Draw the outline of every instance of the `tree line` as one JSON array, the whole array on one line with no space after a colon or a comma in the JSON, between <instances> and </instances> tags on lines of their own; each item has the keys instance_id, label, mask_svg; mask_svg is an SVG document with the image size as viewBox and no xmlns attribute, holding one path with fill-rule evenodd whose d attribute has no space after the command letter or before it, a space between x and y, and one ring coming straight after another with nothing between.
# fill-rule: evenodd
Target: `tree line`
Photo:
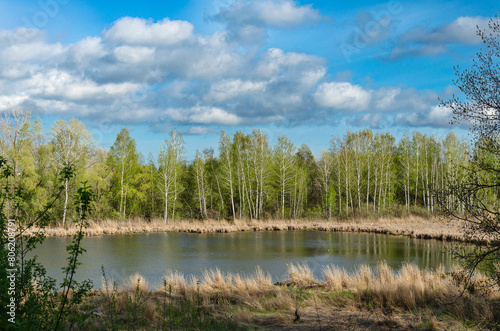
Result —
<instances>
[{"instance_id":1,"label":"tree line","mask_svg":"<svg viewBox=\"0 0 500 331\"><path fill-rule=\"evenodd\" d=\"M51 212L55 222L66 223L73 215L72 201L79 183L85 180L95 193L95 219L161 218L166 221L177 219L252 219L322 217L327 218L357 215L383 215L437 212L438 192L445 191L452 181L459 181L465 168L474 157L474 147L450 133L443 139L415 132L411 135L406 134L398 141L389 133L375 133L367 129L332 137L329 149L322 151L318 160L307 145L296 146L287 136L280 136L275 145L271 146L265 132L256 128L249 134L238 132L231 136L221 131L217 152L213 148L197 151L193 162L186 162L183 136L175 129L171 131L160 147L158 155L149 154L146 159L137 149L136 142L125 127L119 132L114 143L109 150L97 146L84 124L76 119L55 121L47 136L42 133L43 123L38 119L32 119L29 111L13 110L3 116L0 126L0 144L2 156L7 159L13 170L13 177L6 184L23 192L22 207L6 206L12 213L25 213L28 217L31 210L38 210L44 205L58 185L57 179L59 172L70 164L76 176L64 182L64 197ZM448 207L460 208L451 193L444 198Z\"/></svg>"}]
</instances>

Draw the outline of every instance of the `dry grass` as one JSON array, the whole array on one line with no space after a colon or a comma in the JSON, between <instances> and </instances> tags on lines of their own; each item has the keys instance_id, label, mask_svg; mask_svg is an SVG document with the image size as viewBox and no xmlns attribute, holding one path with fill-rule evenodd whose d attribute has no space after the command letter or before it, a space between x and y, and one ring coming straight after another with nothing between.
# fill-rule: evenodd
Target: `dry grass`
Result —
<instances>
[{"instance_id":1,"label":"dry grass","mask_svg":"<svg viewBox=\"0 0 500 331\"><path fill-rule=\"evenodd\" d=\"M315 285L318 282L314 278L313 274L311 270L308 265L304 263L305 264L300 264L296 265L292 264L287 264L287 268L290 281L293 284L300 287L306 287Z\"/></svg>"},{"instance_id":2,"label":"dry grass","mask_svg":"<svg viewBox=\"0 0 500 331\"><path fill-rule=\"evenodd\" d=\"M319 328L376 329L392 328L415 329L456 329L472 327L482 328L493 325L496 304L500 298L499 289L490 287L488 291L476 290L486 280L480 274L472 281L479 286L472 292L464 291L464 285L458 273L445 274L442 269L431 271L421 270L414 265L406 264L397 272L384 263L380 263L375 267L361 266L351 275L341 268L331 265L323 267L323 280L315 279L311 270L304 264L288 264L290 279L280 285L272 285L271 276L258 267L253 275L242 275L222 272L218 269L206 270L199 282L195 277L188 280L179 271L167 271L163 288L151 291L144 278L137 274L130 277L114 295L101 291L94 303L103 318L107 318L106 307L112 297L116 298L116 320L127 320L127 316L135 316L128 312L131 308L130 297L134 297L133 308L148 317L142 321L146 329L158 327L161 318L165 318L166 307L161 315L159 307L167 305L169 313L175 306L181 311L193 306L196 311L202 311L205 317L209 314L216 320L234 319L240 326L272 329Z\"/></svg>"},{"instance_id":3,"label":"dry grass","mask_svg":"<svg viewBox=\"0 0 500 331\"><path fill-rule=\"evenodd\" d=\"M164 277L164 290L169 292L175 295L179 295L186 296L187 294L187 289L185 277L184 275L176 270L175 272L168 270L166 275Z\"/></svg>"},{"instance_id":4,"label":"dry grass","mask_svg":"<svg viewBox=\"0 0 500 331\"><path fill-rule=\"evenodd\" d=\"M95 220L89 222L89 226L85 231L86 235L91 236L116 234L152 232L187 232L192 233L258 231L311 230L349 232L365 232L408 236L413 238L436 239L450 241L464 241L468 240L463 234L461 224L457 221L445 220L437 218L426 218L414 216L399 218L365 218L354 220L310 220L306 219L298 220L239 220L229 221L223 220L219 221L215 220L171 220L166 223L160 219L148 221L139 218L121 221L109 220ZM70 236L76 233L77 229L72 223L64 227L60 226L51 226L45 230L48 236ZM32 228L26 234L33 233L38 228ZM474 242L487 242L487 239L479 239Z\"/></svg>"},{"instance_id":5,"label":"dry grass","mask_svg":"<svg viewBox=\"0 0 500 331\"><path fill-rule=\"evenodd\" d=\"M325 285L329 290L338 292L346 289L350 282L350 278L348 274L345 269L337 267L333 265L328 265L330 266L323 267L323 274L325 281Z\"/></svg>"},{"instance_id":6,"label":"dry grass","mask_svg":"<svg viewBox=\"0 0 500 331\"><path fill-rule=\"evenodd\" d=\"M148 283L143 276L137 273L133 275L132 275L126 280L124 282L124 290L127 292L138 292L145 293L149 292L149 285Z\"/></svg>"}]
</instances>

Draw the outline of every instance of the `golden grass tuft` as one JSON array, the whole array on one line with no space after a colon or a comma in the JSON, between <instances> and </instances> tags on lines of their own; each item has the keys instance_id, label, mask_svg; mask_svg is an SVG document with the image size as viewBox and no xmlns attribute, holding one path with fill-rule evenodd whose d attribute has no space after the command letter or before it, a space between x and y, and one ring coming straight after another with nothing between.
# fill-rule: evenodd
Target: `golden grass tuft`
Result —
<instances>
[{"instance_id":1,"label":"golden grass tuft","mask_svg":"<svg viewBox=\"0 0 500 331\"><path fill-rule=\"evenodd\" d=\"M143 276L137 273L133 275L132 275L127 279L124 282L124 287L125 291L130 292L140 292L144 293L149 292L149 285L148 283Z\"/></svg>"},{"instance_id":2,"label":"golden grass tuft","mask_svg":"<svg viewBox=\"0 0 500 331\"><path fill-rule=\"evenodd\" d=\"M187 294L187 283L184 274L178 271L167 270L167 272L163 279L164 281L164 286L163 290L170 294L176 294L184 296L188 295Z\"/></svg>"},{"instance_id":3,"label":"golden grass tuft","mask_svg":"<svg viewBox=\"0 0 500 331\"><path fill-rule=\"evenodd\" d=\"M411 325L429 329L455 329L468 319L477 325L489 325L494 319L492 303L498 302L500 294L497 288L485 292L479 290L486 280L479 273L473 280L472 292L467 291L462 294L462 289L471 287L452 274L445 274L442 268L435 271L420 270L416 265L405 264L397 272L383 262L374 267L361 266L350 275L345 269L331 265L323 267L324 281L316 280L307 264L287 264L290 279L278 286L273 285L271 276L258 267L253 274L243 275L223 272L219 269L209 269L204 272L200 282L192 276L188 281L179 271L167 271L164 277L164 286L157 291L149 292L149 287L143 277L137 274L127 280L123 289L115 292L101 292L101 300L94 300L98 306L95 310L105 315L110 311L105 307L116 302L116 318L123 319L142 314L146 317L141 322L146 330L146 324L153 328L158 326L155 321L174 309L182 311L187 305L204 314L209 312L216 318L233 318L244 326L277 328L290 327L297 314L301 316L299 327L309 328L318 327L319 323L329 323L341 314L348 317L364 312L382 322L389 318L394 326L402 319L414 319Z\"/></svg>"},{"instance_id":4,"label":"golden grass tuft","mask_svg":"<svg viewBox=\"0 0 500 331\"><path fill-rule=\"evenodd\" d=\"M295 285L300 287L304 287L311 286L317 283L313 275L313 273L309 267L306 263L296 265L292 263L287 264L288 273L291 283Z\"/></svg>"},{"instance_id":5,"label":"golden grass tuft","mask_svg":"<svg viewBox=\"0 0 500 331\"><path fill-rule=\"evenodd\" d=\"M336 267L335 265L323 266L323 276L325 280L325 284L327 288L332 291L337 291L337 292L341 291L346 288L349 284L350 280L349 276L345 269Z\"/></svg>"},{"instance_id":6,"label":"golden grass tuft","mask_svg":"<svg viewBox=\"0 0 500 331\"><path fill-rule=\"evenodd\" d=\"M356 283L357 287L365 288L369 288L372 282L373 275L370 267L366 265L360 265L356 273L353 277L353 282Z\"/></svg>"},{"instance_id":7,"label":"golden grass tuft","mask_svg":"<svg viewBox=\"0 0 500 331\"><path fill-rule=\"evenodd\" d=\"M273 290L272 278L269 273L266 274L258 265L254 274L249 276L242 276L238 274L232 275L232 278L234 286L234 291L241 295L248 295L246 296L258 295L262 293L268 293Z\"/></svg>"}]
</instances>

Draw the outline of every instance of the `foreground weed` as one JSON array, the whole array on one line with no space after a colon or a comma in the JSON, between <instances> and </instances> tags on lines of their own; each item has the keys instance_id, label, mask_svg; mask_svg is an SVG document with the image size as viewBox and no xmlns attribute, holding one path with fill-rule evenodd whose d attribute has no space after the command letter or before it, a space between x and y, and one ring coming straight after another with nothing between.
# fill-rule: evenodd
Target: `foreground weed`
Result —
<instances>
[{"instance_id":1,"label":"foreground weed","mask_svg":"<svg viewBox=\"0 0 500 331\"><path fill-rule=\"evenodd\" d=\"M104 322L104 327L109 330L116 330L118 326L117 325L118 306L117 303L118 302L117 295L118 291L116 281L110 286L108 279L105 272L104 266L101 266L101 269L103 277L103 287L99 291L102 299L101 304L103 306L106 318L107 318Z\"/></svg>"},{"instance_id":2,"label":"foreground weed","mask_svg":"<svg viewBox=\"0 0 500 331\"><path fill-rule=\"evenodd\" d=\"M141 278L137 278L136 285L132 293L126 293L125 307L127 324L127 329L135 330L139 326L145 326L148 320L147 317L152 317L147 315L147 301L151 296L151 292L143 290L141 282Z\"/></svg>"}]
</instances>

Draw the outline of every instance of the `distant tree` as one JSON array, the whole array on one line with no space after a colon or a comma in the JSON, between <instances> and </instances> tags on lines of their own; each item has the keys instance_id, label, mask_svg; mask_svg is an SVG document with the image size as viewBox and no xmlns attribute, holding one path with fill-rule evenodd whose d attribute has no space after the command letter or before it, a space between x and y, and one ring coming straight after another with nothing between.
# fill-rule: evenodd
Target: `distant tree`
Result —
<instances>
[{"instance_id":1,"label":"distant tree","mask_svg":"<svg viewBox=\"0 0 500 331\"><path fill-rule=\"evenodd\" d=\"M195 159L193 163L195 179L196 179L196 198L198 201L200 214L203 218L207 218L207 202L208 188L205 159L203 157L201 152L197 149Z\"/></svg>"},{"instance_id":2,"label":"distant tree","mask_svg":"<svg viewBox=\"0 0 500 331\"><path fill-rule=\"evenodd\" d=\"M75 170L82 169L85 165L85 160L90 156L95 143L94 142L91 135L87 130L85 124L75 119L72 119L68 122L61 120L56 121L52 127L50 134L52 139L54 158L55 163L58 169L62 169L67 166L71 166L75 168ZM64 202L62 223L64 227L66 218L69 194L69 181L67 178L64 183L65 189L65 198Z\"/></svg>"},{"instance_id":3,"label":"distant tree","mask_svg":"<svg viewBox=\"0 0 500 331\"><path fill-rule=\"evenodd\" d=\"M411 179L411 171L414 165L412 162L412 142L408 135L405 133L403 137L400 141L398 147L398 164L400 167L401 171L399 176L404 188L404 202L406 207L406 211L409 212L410 210L410 191L411 187L410 183Z\"/></svg>"},{"instance_id":4,"label":"distant tree","mask_svg":"<svg viewBox=\"0 0 500 331\"><path fill-rule=\"evenodd\" d=\"M26 189L26 184L33 189L33 185L27 182L35 180L32 178L28 179L27 173L34 173L33 165L34 161L32 151L36 145L35 140L41 136L41 131L43 127L42 122L38 118L34 120L31 119L31 112L18 109L13 109L3 113L0 123L0 155L6 158L13 171L13 176L7 179L12 194L15 187ZM10 199L6 199L6 214L18 216L19 208L14 208L14 204L11 204ZM24 181L21 186L20 181ZM25 198L24 201L29 201Z\"/></svg>"},{"instance_id":5,"label":"distant tree","mask_svg":"<svg viewBox=\"0 0 500 331\"><path fill-rule=\"evenodd\" d=\"M322 151L321 155L321 159L319 160L318 165L320 170L319 174L321 174L319 178L323 192L323 210L328 217L330 220L332 216L332 205L329 197L333 194L329 191L334 190L332 183L332 176L331 174L333 170L334 156L330 151Z\"/></svg>"},{"instance_id":6,"label":"distant tree","mask_svg":"<svg viewBox=\"0 0 500 331\"><path fill-rule=\"evenodd\" d=\"M289 186L293 178L293 167L296 161L294 157L295 148L293 143L290 139L285 136L278 137L278 143L274 149L274 160L275 172L280 193L281 217L285 218L285 202L286 198L289 193Z\"/></svg>"},{"instance_id":7,"label":"distant tree","mask_svg":"<svg viewBox=\"0 0 500 331\"><path fill-rule=\"evenodd\" d=\"M214 150L211 147L202 151L207 165L207 172L208 182L210 186L209 193L210 191L210 208L213 213L216 209L218 218L224 217L224 199L222 191L221 182L221 169L220 171L221 164L220 160L214 157Z\"/></svg>"},{"instance_id":8,"label":"distant tree","mask_svg":"<svg viewBox=\"0 0 500 331\"><path fill-rule=\"evenodd\" d=\"M108 150L99 147L95 147L92 154L89 158L88 164L89 164L83 176L84 181L86 181L95 193L95 199L94 201L95 205L94 216L102 218L111 216L111 204L109 191L111 187L112 172L110 170L107 164L108 154Z\"/></svg>"},{"instance_id":9,"label":"distant tree","mask_svg":"<svg viewBox=\"0 0 500 331\"><path fill-rule=\"evenodd\" d=\"M13 175L17 176L19 173L18 165L24 151L30 147L30 145L35 138L40 135L43 126L40 119L31 120L31 112L18 109L13 109L4 113L0 123L0 140L1 154L9 159L13 168Z\"/></svg>"},{"instance_id":10,"label":"distant tree","mask_svg":"<svg viewBox=\"0 0 500 331\"><path fill-rule=\"evenodd\" d=\"M223 176L221 181L223 186L228 190L230 194L231 208L233 219L236 218L234 198L234 163L233 156L231 152L231 140L229 136L222 130L219 141L219 157L221 164L222 172Z\"/></svg>"},{"instance_id":11,"label":"distant tree","mask_svg":"<svg viewBox=\"0 0 500 331\"><path fill-rule=\"evenodd\" d=\"M263 208L266 196L265 196L264 191L269 187L270 171L270 152L266 135L260 130L254 129L249 137L248 152L248 174L249 186L251 190L248 196L251 208L251 215L256 218L260 218L263 212Z\"/></svg>"},{"instance_id":12,"label":"distant tree","mask_svg":"<svg viewBox=\"0 0 500 331\"><path fill-rule=\"evenodd\" d=\"M137 152L135 139L131 139L129 132L125 127L118 134L116 139L109 152L107 161L110 168L114 170L114 172L118 177L120 195L119 208L119 214L122 218L126 216L128 185L131 177L138 168L137 166L140 159L140 154Z\"/></svg>"},{"instance_id":13,"label":"distant tree","mask_svg":"<svg viewBox=\"0 0 500 331\"><path fill-rule=\"evenodd\" d=\"M165 139L165 143L161 145L161 148L158 157L158 169L160 177L160 187L164 195L164 221L167 222L169 210L169 201L172 209L172 218L175 218L175 210L178 197L183 188L180 184L180 180L182 169L182 164L184 151L184 141L181 134L175 129L170 132L170 139Z\"/></svg>"},{"instance_id":14,"label":"distant tree","mask_svg":"<svg viewBox=\"0 0 500 331\"><path fill-rule=\"evenodd\" d=\"M488 30L478 30L478 35L482 38L483 46L470 68L466 69L455 67L457 80L453 81L463 94L442 103L442 106L450 108L454 113L453 123L464 122L468 124L475 139L474 152L468 166L460 168L462 172L460 181L452 180L440 196L440 205L448 215L465 222L465 235L472 240L488 239L490 244L476 247L472 250L459 255L470 276L479 265L486 266L499 283L497 268L500 258L500 203L497 194L500 188L500 112L500 21L497 17L490 20ZM449 196L453 196L453 200L445 199Z\"/></svg>"},{"instance_id":15,"label":"distant tree","mask_svg":"<svg viewBox=\"0 0 500 331\"><path fill-rule=\"evenodd\" d=\"M147 182L149 187L150 203L150 211L148 211L150 217L154 217L155 213L155 194L156 190L155 189L156 183L155 179L157 171L157 169L155 161L152 153L150 152L148 155L148 178Z\"/></svg>"}]
</instances>

